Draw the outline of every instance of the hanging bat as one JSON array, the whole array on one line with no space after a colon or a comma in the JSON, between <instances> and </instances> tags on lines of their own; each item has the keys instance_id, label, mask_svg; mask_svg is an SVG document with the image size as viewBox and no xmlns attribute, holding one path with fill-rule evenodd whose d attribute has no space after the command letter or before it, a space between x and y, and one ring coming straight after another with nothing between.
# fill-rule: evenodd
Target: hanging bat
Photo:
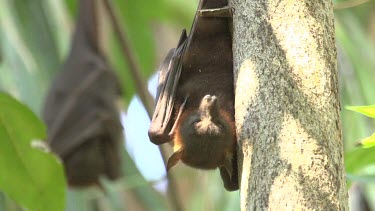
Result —
<instances>
[{"instance_id":1,"label":"hanging bat","mask_svg":"<svg viewBox=\"0 0 375 211\"><path fill-rule=\"evenodd\" d=\"M47 126L48 142L52 150L62 158L64 165L69 185L81 187L92 185L100 185L98 177L105 176L112 180L121 176L120 157L120 151L122 136L122 128L115 102L120 97L121 91L119 82L107 63L99 48L96 14L96 0L80 0L75 31L73 36L71 49L67 59L63 65L61 70L53 82L46 99L43 111L43 118Z\"/></svg>"},{"instance_id":2,"label":"hanging bat","mask_svg":"<svg viewBox=\"0 0 375 211\"><path fill-rule=\"evenodd\" d=\"M236 149L236 141L234 119L234 95L231 27L232 15L227 0L200 0L198 8L189 36L183 31L176 49L171 50L160 67L159 82L155 110L149 130L150 140L157 145L172 141L174 148L174 153L169 159L167 165L167 171L180 161L192 167L203 169L212 169L219 168L226 189L232 191L238 189L238 175Z\"/></svg>"}]
</instances>

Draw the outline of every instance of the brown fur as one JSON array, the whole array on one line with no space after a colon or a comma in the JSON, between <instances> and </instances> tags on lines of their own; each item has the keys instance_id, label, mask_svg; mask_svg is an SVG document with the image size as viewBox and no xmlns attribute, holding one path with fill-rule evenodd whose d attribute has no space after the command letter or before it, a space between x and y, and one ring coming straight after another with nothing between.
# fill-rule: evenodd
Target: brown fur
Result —
<instances>
[{"instance_id":1,"label":"brown fur","mask_svg":"<svg viewBox=\"0 0 375 211\"><path fill-rule=\"evenodd\" d=\"M230 24L231 18L215 17L211 14L210 18L196 15L192 28L188 37L183 33L177 48L172 50L161 67L161 73L156 108L149 131L150 140L157 145L171 141L174 145L174 153L169 160L167 167L168 170L180 160L184 163L195 168L206 169L220 168L220 172L227 190L238 190L238 182L235 129L234 122L234 95L232 45ZM212 9L227 6L227 0L201 0L198 9ZM212 104L204 99L206 95L216 98L217 102ZM211 115L201 115L205 112Z\"/></svg>"}]
</instances>

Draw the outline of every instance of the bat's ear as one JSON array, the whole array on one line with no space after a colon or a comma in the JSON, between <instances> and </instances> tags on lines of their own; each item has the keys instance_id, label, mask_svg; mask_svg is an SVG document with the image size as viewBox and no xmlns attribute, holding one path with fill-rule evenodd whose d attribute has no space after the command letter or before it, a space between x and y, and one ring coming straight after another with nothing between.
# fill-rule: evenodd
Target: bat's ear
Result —
<instances>
[{"instance_id":1,"label":"bat's ear","mask_svg":"<svg viewBox=\"0 0 375 211\"><path fill-rule=\"evenodd\" d=\"M225 189L229 191L235 191L239 189L238 178L238 174L237 159L236 154L233 156L227 156L224 162L223 166L220 167L220 174L222 178L224 185Z\"/></svg>"},{"instance_id":2,"label":"bat's ear","mask_svg":"<svg viewBox=\"0 0 375 211\"><path fill-rule=\"evenodd\" d=\"M182 149L179 150L173 153L173 154L168 160L167 167L167 171L168 173L169 169L176 165L181 159L182 157L182 153L183 153Z\"/></svg>"}]
</instances>

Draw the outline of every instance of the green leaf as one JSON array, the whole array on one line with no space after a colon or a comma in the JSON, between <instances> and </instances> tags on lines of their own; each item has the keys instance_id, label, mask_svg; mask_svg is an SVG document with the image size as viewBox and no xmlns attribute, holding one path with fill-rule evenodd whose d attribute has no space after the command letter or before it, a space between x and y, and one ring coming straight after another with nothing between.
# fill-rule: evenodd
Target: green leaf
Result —
<instances>
[{"instance_id":1,"label":"green leaf","mask_svg":"<svg viewBox=\"0 0 375 211\"><path fill-rule=\"evenodd\" d=\"M346 153L345 154L345 161L346 171L349 173L357 173L365 167L366 167L375 163L375 147L372 147L368 148L357 148Z\"/></svg>"},{"instance_id":2,"label":"green leaf","mask_svg":"<svg viewBox=\"0 0 375 211\"><path fill-rule=\"evenodd\" d=\"M370 117L375 118L375 105L370 105L372 106L347 106L346 109L350 110L355 111L362 114Z\"/></svg>"},{"instance_id":3,"label":"green leaf","mask_svg":"<svg viewBox=\"0 0 375 211\"><path fill-rule=\"evenodd\" d=\"M46 134L44 125L35 115L31 110L6 94L0 93L0 185L0 189L12 198L18 203L31 210L46 211L54 210L58 211L64 209L65 201L65 187L66 187L63 168L61 162L52 154L32 147L32 143L36 143L35 140L42 140Z\"/></svg>"},{"instance_id":4,"label":"green leaf","mask_svg":"<svg viewBox=\"0 0 375 211\"><path fill-rule=\"evenodd\" d=\"M362 147L365 148L369 148L375 146L375 133L373 134L369 137L366 138L361 141Z\"/></svg>"}]
</instances>

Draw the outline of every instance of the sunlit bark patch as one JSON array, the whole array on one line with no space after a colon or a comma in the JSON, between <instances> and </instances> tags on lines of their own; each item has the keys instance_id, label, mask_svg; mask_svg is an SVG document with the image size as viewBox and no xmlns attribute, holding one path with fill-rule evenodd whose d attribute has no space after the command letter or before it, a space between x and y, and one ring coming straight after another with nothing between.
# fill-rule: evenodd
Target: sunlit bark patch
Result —
<instances>
[{"instance_id":1,"label":"sunlit bark patch","mask_svg":"<svg viewBox=\"0 0 375 211\"><path fill-rule=\"evenodd\" d=\"M235 93L236 99L237 101L235 102L236 106L235 116L236 120L237 131L241 131L244 124L245 118L248 115L242 115L247 113L247 107L241 105L248 105L250 100L250 104L254 103L256 98L259 91L259 77L256 72L256 68L253 62L249 59L243 61L237 76L242 80L237 80L236 88Z\"/></svg>"},{"instance_id":2,"label":"sunlit bark patch","mask_svg":"<svg viewBox=\"0 0 375 211\"><path fill-rule=\"evenodd\" d=\"M282 174L275 178L274 182L271 188L270 194L268 199L269 203L268 203L270 206L268 210L280 210L280 207L277 206L281 203L286 205L283 208L283 210L309 210L308 207L302 205L295 202L296 197L297 198L301 198L300 196L302 193L298 191L297 186L298 188L298 183L294 177L288 177L287 174L288 174L285 170Z\"/></svg>"},{"instance_id":3,"label":"sunlit bark patch","mask_svg":"<svg viewBox=\"0 0 375 211\"><path fill-rule=\"evenodd\" d=\"M242 169L241 180L240 185L241 185L240 189L242 190L241 193L247 193L250 186L249 184L251 180L250 175L251 175L250 170L251 172L251 163L252 149L253 147L251 143L250 145L250 140L244 140L242 149L244 149L243 154L244 158L243 159L244 162L241 164L243 165L241 169ZM247 194L240 194L241 200L241 202L245 202L250 201L246 198L250 196ZM245 210L246 206L245 204L241 204L241 210Z\"/></svg>"},{"instance_id":4,"label":"sunlit bark patch","mask_svg":"<svg viewBox=\"0 0 375 211\"><path fill-rule=\"evenodd\" d=\"M275 179L271 189L278 190L278 192L291 194L291 196L300 194L299 192L303 193L305 188L312 188L310 187L304 187L305 181L303 180L309 180L321 184L326 184L319 186L320 190L318 191L325 193L334 200L334 198L330 192L333 185L330 178L331 173L327 167L329 166L327 155L323 151L322 146L318 145L318 143L303 127L300 122L287 113L284 116L281 130L279 134L279 139L280 157L291 169L287 169ZM272 196L272 190L271 192L272 200L277 200L278 196ZM286 191L279 191L281 189L289 189ZM289 184L287 188L282 184ZM320 171L320 174L315 173ZM296 185L289 185L292 183Z\"/></svg>"},{"instance_id":5,"label":"sunlit bark patch","mask_svg":"<svg viewBox=\"0 0 375 211\"><path fill-rule=\"evenodd\" d=\"M331 74L331 69L328 64L326 58L330 56L324 48L326 42L332 42L332 40L326 39L325 33L327 33L324 24L316 20L309 11L308 5L302 1L279 1L277 5L275 0L269 4L269 11L281 10L294 11L292 12L270 12L268 18L274 34L277 40L278 44L284 52L289 66L290 72L293 76L298 87L310 99L315 99L312 95L326 95L326 97L309 102L317 108L323 107L328 102L327 98L329 98L326 87L331 85L330 77L327 77L327 74Z\"/></svg>"}]
</instances>

